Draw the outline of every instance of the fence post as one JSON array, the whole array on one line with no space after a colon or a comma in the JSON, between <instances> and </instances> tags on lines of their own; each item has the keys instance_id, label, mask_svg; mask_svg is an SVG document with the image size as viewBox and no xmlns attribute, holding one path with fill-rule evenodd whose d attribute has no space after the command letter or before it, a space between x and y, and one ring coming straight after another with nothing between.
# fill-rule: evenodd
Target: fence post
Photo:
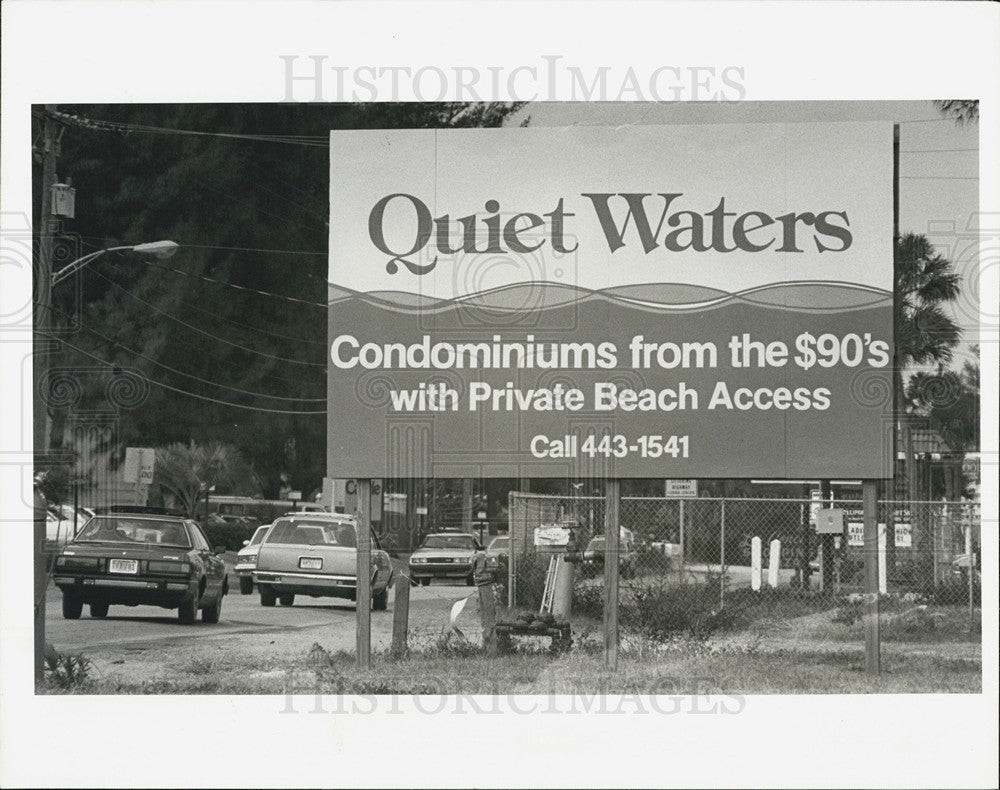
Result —
<instances>
[{"instance_id":1,"label":"fence post","mask_svg":"<svg viewBox=\"0 0 1000 790\"><path fill-rule=\"evenodd\" d=\"M371 493L370 479L359 477L357 481L357 520L358 534L356 556L356 650L359 669L370 669L371 631L371 527L370 523L371 503Z\"/></svg>"},{"instance_id":2,"label":"fence post","mask_svg":"<svg viewBox=\"0 0 1000 790\"><path fill-rule=\"evenodd\" d=\"M862 481L865 575L865 613L864 617L865 627L866 671L870 674L878 675L880 671L879 595L878 584L877 484L877 480L867 479Z\"/></svg>"},{"instance_id":3,"label":"fence post","mask_svg":"<svg viewBox=\"0 0 1000 790\"><path fill-rule=\"evenodd\" d=\"M508 495L508 535L509 539L508 562L507 602L508 608L514 608L514 591L515 569L516 543L516 532L514 524L515 518L515 507L516 493L512 491Z\"/></svg>"},{"instance_id":4,"label":"fence post","mask_svg":"<svg viewBox=\"0 0 1000 790\"><path fill-rule=\"evenodd\" d=\"M679 583L683 585L684 581L686 556L685 545L685 523L684 500L683 498L679 500Z\"/></svg>"},{"instance_id":5,"label":"fence post","mask_svg":"<svg viewBox=\"0 0 1000 790\"><path fill-rule=\"evenodd\" d=\"M393 629L391 649L391 655L395 658L401 658L406 654L407 648L408 619L410 592L410 579L408 575L399 572L396 577L395 590L393 600Z\"/></svg>"},{"instance_id":6,"label":"fence post","mask_svg":"<svg viewBox=\"0 0 1000 790\"><path fill-rule=\"evenodd\" d=\"M970 629L974 619L974 581L973 581L975 566L973 555L972 542L972 527L971 523L966 523L964 531L965 533L965 552L968 563L968 609Z\"/></svg>"},{"instance_id":7,"label":"fence post","mask_svg":"<svg viewBox=\"0 0 1000 790\"><path fill-rule=\"evenodd\" d=\"M725 500L721 500L720 525L720 608L724 607L725 573Z\"/></svg>"},{"instance_id":8,"label":"fence post","mask_svg":"<svg viewBox=\"0 0 1000 790\"><path fill-rule=\"evenodd\" d=\"M605 667L614 671L617 667L619 647L618 640L619 570L620 522L620 482L615 479L607 479L605 485L605 553L604 570L605 592L604 623L604 655Z\"/></svg>"}]
</instances>

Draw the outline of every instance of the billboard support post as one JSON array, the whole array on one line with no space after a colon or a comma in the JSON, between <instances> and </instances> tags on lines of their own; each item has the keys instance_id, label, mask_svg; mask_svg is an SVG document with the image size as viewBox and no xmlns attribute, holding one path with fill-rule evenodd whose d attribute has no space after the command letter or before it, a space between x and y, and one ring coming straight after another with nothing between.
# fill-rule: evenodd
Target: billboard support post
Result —
<instances>
[{"instance_id":1,"label":"billboard support post","mask_svg":"<svg viewBox=\"0 0 1000 790\"><path fill-rule=\"evenodd\" d=\"M613 671L617 669L619 647L618 632L619 575L620 519L620 483L618 479L608 479L605 483L605 553L604 570L605 592L604 625L604 653L605 667Z\"/></svg>"},{"instance_id":2,"label":"billboard support post","mask_svg":"<svg viewBox=\"0 0 1000 790\"><path fill-rule=\"evenodd\" d=\"M357 480L357 515L358 529L357 552L356 589L356 646L358 666L362 669L370 669L371 625L371 550L370 501L370 479L360 476Z\"/></svg>"},{"instance_id":3,"label":"billboard support post","mask_svg":"<svg viewBox=\"0 0 1000 790\"><path fill-rule=\"evenodd\" d=\"M877 676L880 672L879 596L878 563L877 488L877 481L873 479L865 479L862 484L865 573L865 639L866 671Z\"/></svg>"}]
</instances>

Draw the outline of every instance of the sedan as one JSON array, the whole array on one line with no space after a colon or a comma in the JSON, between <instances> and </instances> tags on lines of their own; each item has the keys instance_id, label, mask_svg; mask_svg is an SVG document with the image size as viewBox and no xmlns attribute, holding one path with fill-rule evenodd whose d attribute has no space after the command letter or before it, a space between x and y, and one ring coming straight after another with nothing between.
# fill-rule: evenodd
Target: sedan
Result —
<instances>
[{"instance_id":1,"label":"sedan","mask_svg":"<svg viewBox=\"0 0 1000 790\"><path fill-rule=\"evenodd\" d=\"M182 517L121 512L98 515L91 519L74 540L59 551L55 559L54 581L63 594L62 611L65 619L79 619L84 604L88 604L91 617L105 618L111 605L152 605L178 610L179 622L192 624L200 610L205 623L218 623L224 597L229 592L225 562L214 553L200 528L194 521Z\"/></svg>"},{"instance_id":2,"label":"sedan","mask_svg":"<svg viewBox=\"0 0 1000 790\"><path fill-rule=\"evenodd\" d=\"M409 558L408 565L411 583L427 586L433 578L447 578L463 580L471 587L474 583L475 563L482 553L482 546L474 535L463 533L439 533L428 535L422 544Z\"/></svg>"},{"instance_id":3,"label":"sedan","mask_svg":"<svg viewBox=\"0 0 1000 790\"><path fill-rule=\"evenodd\" d=\"M493 539L485 550L485 565L488 570L495 570L499 568L501 563L501 558L505 558L509 557L510 547L510 538L507 536L498 536Z\"/></svg>"},{"instance_id":4,"label":"sedan","mask_svg":"<svg viewBox=\"0 0 1000 790\"><path fill-rule=\"evenodd\" d=\"M275 521L260 544L252 580L259 588L261 606L273 607L278 600L284 606L292 606L297 594L315 597L333 597L356 600L358 526L353 517L342 514L302 513L283 516ZM376 610L387 610L388 591L393 582L393 573L389 555L381 549L374 533L370 533L372 545L371 556L371 607Z\"/></svg>"},{"instance_id":5,"label":"sedan","mask_svg":"<svg viewBox=\"0 0 1000 790\"><path fill-rule=\"evenodd\" d=\"M251 538L243 542L243 547L237 552L236 563L234 569L239 580L240 594L247 595L253 592L254 584L252 575L257 565L257 558L261 542L272 525L268 524L258 527Z\"/></svg>"}]
</instances>

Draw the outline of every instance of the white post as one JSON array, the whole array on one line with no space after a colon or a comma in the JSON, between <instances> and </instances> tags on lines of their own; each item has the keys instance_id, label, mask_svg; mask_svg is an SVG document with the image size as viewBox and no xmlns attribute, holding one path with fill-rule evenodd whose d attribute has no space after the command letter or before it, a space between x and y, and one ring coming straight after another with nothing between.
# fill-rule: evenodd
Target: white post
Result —
<instances>
[{"instance_id":1,"label":"white post","mask_svg":"<svg viewBox=\"0 0 1000 790\"><path fill-rule=\"evenodd\" d=\"M887 525L884 523L878 523L878 582L880 594L887 594Z\"/></svg>"},{"instance_id":2,"label":"white post","mask_svg":"<svg viewBox=\"0 0 1000 790\"><path fill-rule=\"evenodd\" d=\"M762 539L758 536L754 536L751 541L751 586L754 591L760 591L762 584Z\"/></svg>"},{"instance_id":3,"label":"white post","mask_svg":"<svg viewBox=\"0 0 1000 790\"><path fill-rule=\"evenodd\" d=\"M779 579L780 557L780 551L781 543L779 539L773 539L770 544L770 551L768 573L768 583L771 588L777 588Z\"/></svg>"}]
</instances>

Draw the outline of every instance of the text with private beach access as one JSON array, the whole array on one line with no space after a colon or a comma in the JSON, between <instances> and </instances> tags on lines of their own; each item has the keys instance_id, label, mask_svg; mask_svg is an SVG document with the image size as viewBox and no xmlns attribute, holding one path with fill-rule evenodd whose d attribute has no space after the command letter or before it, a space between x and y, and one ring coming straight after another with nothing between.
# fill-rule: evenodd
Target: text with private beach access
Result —
<instances>
[{"instance_id":1,"label":"text with private beach access","mask_svg":"<svg viewBox=\"0 0 1000 790\"><path fill-rule=\"evenodd\" d=\"M577 412L581 411L610 412L695 411L701 409L739 411L827 410L831 404L831 390L825 387L735 387L721 380L715 383L707 400L700 395L699 389L681 381L674 387L637 389L622 387L613 382L595 382L590 392L592 396L589 402L584 390L558 383L551 387L523 388L514 386L512 382L496 387L486 382L474 381L468 383L467 396L462 398L458 390L442 382L422 382L415 388L389 389L389 403L395 412L456 412L464 405L469 411L514 412Z\"/></svg>"}]
</instances>

